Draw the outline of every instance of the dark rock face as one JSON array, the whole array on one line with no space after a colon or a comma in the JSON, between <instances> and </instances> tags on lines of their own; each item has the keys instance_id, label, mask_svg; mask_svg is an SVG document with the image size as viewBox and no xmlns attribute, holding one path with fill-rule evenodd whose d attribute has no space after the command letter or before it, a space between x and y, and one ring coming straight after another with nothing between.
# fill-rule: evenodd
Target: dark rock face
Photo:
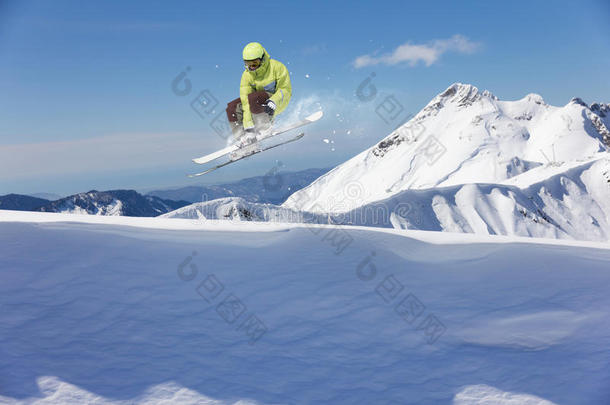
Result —
<instances>
[{"instance_id":1,"label":"dark rock face","mask_svg":"<svg viewBox=\"0 0 610 405\"><path fill-rule=\"evenodd\" d=\"M597 103L593 103L590 107L591 111L592 111L598 115L603 118L607 117L610 112L610 104Z\"/></svg>"},{"instance_id":2,"label":"dark rock face","mask_svg":"<svg viewBox=\"0 0 610 405\"><path fill-rule=\"evenodd\" d=\"M577 104L588 108L588 106L581 98L575 97L571 99L570 102L571 103Z\"/></svg>"}]
</instances>

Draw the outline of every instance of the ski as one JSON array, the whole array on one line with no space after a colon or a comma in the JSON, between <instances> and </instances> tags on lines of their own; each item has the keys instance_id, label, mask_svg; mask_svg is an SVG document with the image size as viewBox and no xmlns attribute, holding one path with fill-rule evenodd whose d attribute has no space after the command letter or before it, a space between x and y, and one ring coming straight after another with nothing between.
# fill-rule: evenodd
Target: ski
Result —
<instances>
[{"instance_id":1,"label":"ski","mask_svg":"<svg viewBox=\"0 0 610 405\"><path fill-rule=\"evenodd\" d=\"M319 111L308 116L302 120L294 124L284 127L256 140L259 142L284 133L303 126L307 125L316 121L323 117L323 111ZM204 164L214 160L235 151L239 149L239 146L237 144L233 144L213 153L197 158L191 160L198 164Z\"/></svg>"},{"instance_id":2,"label":"ski","mask_svg":"<svg viewBox=\"0 0 610 405\"><path fill-rule=\"evenodd\" d=\"M251 156L258 153L280 146L298 140L304 136L304 133L300 133L294 137L280 143L265 147L261 149L256 150L249 154L240 157L233 160L230 160L221 164L214 166L202 172L193 174L189 174L188 177L196 177L204 175L222 167Z\"/></svg>"}]
</instances>

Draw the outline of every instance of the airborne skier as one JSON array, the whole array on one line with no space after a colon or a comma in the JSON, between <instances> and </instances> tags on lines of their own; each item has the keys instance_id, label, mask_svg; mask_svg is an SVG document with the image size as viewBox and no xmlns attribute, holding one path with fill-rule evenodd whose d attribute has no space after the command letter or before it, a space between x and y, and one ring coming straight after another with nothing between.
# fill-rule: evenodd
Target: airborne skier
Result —
<instances>
[{"instance_id":1,"label":"airborne skier","mask_svg":"<svg viewBox=\"0 0 610 405\"><path fill-rule=\"evenodd\" d=\"M252 42L243 47L243 58L245 65L245 70L242 75L240 86L240 97L228 103L226 111L233 135L234 143L239 143L240 147L255 143L257 134L265 134L270 132L274 117L285 109L290 101L292 89L288 69L280 62L270 58L267 52L260 43Z\"/></svg>"},{"instance_id":2,"label":"airborne skier","mask_svg":"<svg viewBox=\"0 0 610 405\"><path fill-rule=\"evenodd\" d=\"M225 148L191 160L198 164L204 164L229 155L229 160L209 168L201 172L189 175L189 177L201 176L210 172L247 157L300 139L304 136L303 132L291 137L272 144L266 143L269 138L285 133L312 123L322 118L323 114L322 110L317 111L297 121L278 129L272 129L273 121L276 115L286 109L291 98L292 91L289 73L285 66L279 61L270 59L269 55L260 43L253 42L246 45L243 51L243 58L245 65L245 70L242 75L240 86L240 97L228 103L226 110L227 116L233 135L233 143Z\"/></svg>"}]
</instances>

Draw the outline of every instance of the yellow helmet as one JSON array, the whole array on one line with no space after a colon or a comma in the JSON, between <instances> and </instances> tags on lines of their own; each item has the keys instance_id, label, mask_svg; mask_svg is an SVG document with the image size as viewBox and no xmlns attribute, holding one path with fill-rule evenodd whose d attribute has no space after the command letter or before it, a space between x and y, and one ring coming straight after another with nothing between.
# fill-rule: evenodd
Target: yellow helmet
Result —
<instances>
[{"instance_id":1,"label":"yellow helmet","mask_svg":"<svg viewBox=\"0 0 610 405\"><path fill-rule=\"evenodd\" d=\"M263 46L259 43L255 42L251 42L246 45L243 50L243 60L247 61L248 60L262 59L264 55L264 50Z\"/></svg>"}]
</instances>

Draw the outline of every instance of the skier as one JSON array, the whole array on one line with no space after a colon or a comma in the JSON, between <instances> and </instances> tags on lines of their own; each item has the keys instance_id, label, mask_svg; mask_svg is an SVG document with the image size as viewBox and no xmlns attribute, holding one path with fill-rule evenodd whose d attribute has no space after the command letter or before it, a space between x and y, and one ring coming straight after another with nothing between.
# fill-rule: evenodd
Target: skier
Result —
<instances>
[{"instance_id":1,"label":"skier","mask_svg":"<svg viewBox=\"0 0 610 405\"><path fill-rule=\"evenodd\" d=\"M271 129L274 117L286 108L291 98L291 84L288 70L282 63L276 60L270 59L269 55L260 43L252 42L243 47L243 58L245 65L245 70L242 75L240 86L240 97L228 103L226 111L233 135L234 142L242 146L255 144L257 134L267 134Z\"/></svg>"},{"instance_id":2,"label":"skier","mask_svg":"<svg viewBox=\"0 0 610 405\"><path fill-rule=\"evenodd\" d=\"M242 75L240 86L240 97L228 103L226 110L227 116L233 135L233 143L222 149L197 158L192 159L194 163L205 164L228 155L230 159L215 165L199 173L190 174L189 177L201 176L254 154L262 152L300 139L306 134L302 132L270 144L259 146L257 137L260 133L265 140L269 137L287 133L296 129L320 120L323 116L323 110L319 110L277 130L271 131L274 117L286 108L291 98L292 91L289 73L285 66L279 61L270 59L269 55L260 43L253 42L246 45L243 50L243 59L246 67Z\"/></svg>"}]
</instances>

